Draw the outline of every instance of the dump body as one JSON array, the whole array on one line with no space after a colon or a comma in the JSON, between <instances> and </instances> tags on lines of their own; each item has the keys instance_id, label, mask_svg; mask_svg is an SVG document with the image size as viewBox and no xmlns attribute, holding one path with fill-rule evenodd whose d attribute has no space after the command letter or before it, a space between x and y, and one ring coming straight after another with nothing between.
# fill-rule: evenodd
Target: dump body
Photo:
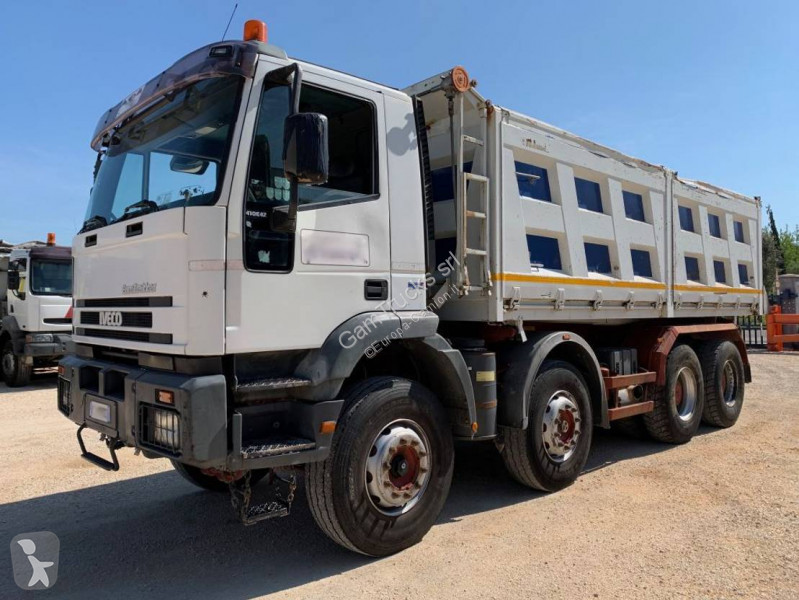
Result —
<instances>
[{"instance_id":1,"label":"dump body","mask_svg":"<svg viewBox=\"0 0 799 600\"><path fill-rule=\"evenodd\" d=\"M472 89L463 95L463 134L484 143L464 142L463 171L488 177L488 239L479 239L477 225L467 223L468 246L487 246L491 293L473 292L446 303L439 312L443 320L504 322L517 321L605 322L670 317L686 318L729 317L757 313L761 306L760 201L703 183L680 179L674 171L639 160L485 101ZM456 216L451 167L451 133L447 99L442 91L422 96L427 125L435 212L435 245L437 259L456 249ZM481 211L482 183L469 181L466 186L468 210ZM467 257L470 283L485 286L479 257Z\"/></svg>"}]
</instances>

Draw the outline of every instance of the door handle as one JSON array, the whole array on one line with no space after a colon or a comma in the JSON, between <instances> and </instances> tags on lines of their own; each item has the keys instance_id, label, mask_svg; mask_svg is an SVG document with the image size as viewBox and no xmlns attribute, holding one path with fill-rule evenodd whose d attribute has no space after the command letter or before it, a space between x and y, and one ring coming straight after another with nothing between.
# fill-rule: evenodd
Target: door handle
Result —
<instances>
[{"instance_id":1,"label":"door handle","mask_svg":"<svg viewBox=\"0 0 799 600\"><path fill-rule=\"evenodd\" d=\"M386 300L388 297L388 281L379 279L370 279L365 281L364 286L364 296L366 300Z\"/></svg>"}]
</instances>

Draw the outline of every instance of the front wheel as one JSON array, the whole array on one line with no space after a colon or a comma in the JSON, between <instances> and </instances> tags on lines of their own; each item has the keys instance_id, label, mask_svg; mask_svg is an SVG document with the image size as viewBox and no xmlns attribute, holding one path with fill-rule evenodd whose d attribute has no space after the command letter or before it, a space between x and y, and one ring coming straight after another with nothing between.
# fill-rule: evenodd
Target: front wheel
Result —
<instances>
[{"instance_id":1,"label":"front wheel","mask_svg":"<svg viewBox=\"0 0 799 600\"><path fill-rule=\"evenodd\" d=\"M9 387L20 387L28 384L31 376L32 366L23 364L19 356L14 353L12 341L7 339L0 352L0 362L3 378Z\"/></svg>"},{"instance_id":2,"label":"front wheel","mask_svg":"<svg viewBox=\"0 0 799 600\"><path fill-rule=\"evenodd\" d=\"M451 431L444 409L433 394L418 383L395 377L374 377L359 383L348 392L332 443L330 455L325 461L308 464L306 474L306 493L312 514L319 527L335 542L351 550L371 556L384 556L398 552L420 541L438 517L449 492L453 471L454 455Z\"/></svg>"},{"instance_id":3,"label":"front wheel","mask_svg":"<svg viewBox=\"0 0 799 600\"><path fill-rule=\"evenodd\" d=\"M586 463L591 445L593 421L589 394L583 377L571 364L560 361L546 361L541 367L531 387L529 394L529 424L527 429L505 428L501 455L511 476L524 485L538 490L550 492L559 490L571 484L579 475Z\"/></svg>"}]
</instances>

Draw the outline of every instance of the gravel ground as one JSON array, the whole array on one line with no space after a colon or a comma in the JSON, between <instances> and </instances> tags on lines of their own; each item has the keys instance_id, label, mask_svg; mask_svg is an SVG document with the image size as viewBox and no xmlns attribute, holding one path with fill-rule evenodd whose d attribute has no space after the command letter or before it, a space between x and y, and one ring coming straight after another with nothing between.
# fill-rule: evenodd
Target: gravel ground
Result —
<instances>
[{"instance_id":1,"label":"gravel ground","mask_svg":"<svg viewBox=\"0 0 799 600\"><path fill-rule=\"evenodd\" d=\"M13 392L0 383L0 450L6 483L0 489L0 598L24 596L12 583L8 542L17 533L44 530L55 532L62 542L58 581L48 594L53 597L258 597L347 599L486 598L798 598L799 589L799 354L751 356L754 377L740 421L730 430L703 428L691 444L675 447L598 433L587 470L573 486L555 495L538 494L511 482L491 445L466 445L457 450L455 482L441 518L421 544L393 557L375 561L343 551L315 529L301 489L291 517L245 528L234 521L227 497L198 491L175 474L166 461L149 461L127 449L120 452L121 469L117 474L102 471L79 459L74 426L56 411L53 376L40 377L26 390Z\"/></svg>"}]
</instances>

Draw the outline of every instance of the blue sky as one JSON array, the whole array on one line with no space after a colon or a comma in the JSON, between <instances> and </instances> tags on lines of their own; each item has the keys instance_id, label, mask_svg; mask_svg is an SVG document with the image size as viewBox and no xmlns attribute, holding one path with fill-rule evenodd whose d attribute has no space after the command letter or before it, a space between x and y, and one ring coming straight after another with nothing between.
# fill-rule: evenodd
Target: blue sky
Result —
<instances>
[{"instance_id":1,"label":"blue sky","mask_svg":"<svg viewBox=\"0 0 799 600\"><path fill-rule=\"evenodd\" d=\"M261 18L269 24L270 40L294 56L400 87L462 63L479 83L479 92L498 103L639 157L677 170L683 176L707 181L750 195L759 195L773 207L779 224L799 224L799 59L799 2L787 0L758 3L729 0L650 2L625 0L598 2L589 0L464 2L437 0L318 2L273 2L242 0L227 37L240 38L244 19ZM87 143L100 114L191 49L220 39L234 1L187 1L69 2L32 1L4 3L0 11L0 35L5 51L0 109L0 238L18 242L56 232L61 243L68 243L83 221L94 157Z\"/></svg>"}]
</instances>

